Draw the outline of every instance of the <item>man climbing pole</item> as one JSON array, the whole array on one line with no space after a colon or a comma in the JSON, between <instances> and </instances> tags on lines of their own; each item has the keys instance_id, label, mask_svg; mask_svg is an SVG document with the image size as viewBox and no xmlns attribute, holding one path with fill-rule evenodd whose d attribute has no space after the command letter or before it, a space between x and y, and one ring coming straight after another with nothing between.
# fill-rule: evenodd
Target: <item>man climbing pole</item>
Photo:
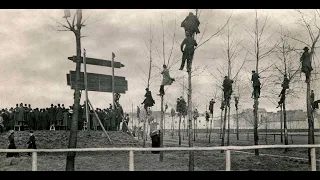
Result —
<instances>
[{"instance_id":1,"label":"man climbing pole","mask_svg":"<svg viewBox=\"0 0 320 180\"><path fill-rule=\"evenodd\" d=\"M183 52L182 58L182 62L179 70L183 70L183 69L185 65L185 61L187 60L187 71L188 73L190 69L191 61L192 61L195 49L195 45L196 46L198 45L196 41L192 37L190 32L186 32L186 37L183 41L180 47L181 49L182 54ZM185 44L185 49L184 47Z\"/></svg>"},{"instance_id":2,"label":"man climbing pole","mask_svg":"<svg viewBox=\"0 0 320 180\"><path fill-rule=\"evenodd\" d=\"M259 98L260 96L260 86L261 84L259 78L261 77L258 75L259 74L255 72L255 70L252 71L252 76L251 80L253 84L251 85L253 85L253 89L252 98L254 97L255 98Z\"/></svg>"},{"instance_id":3,"label":"man climbing pole","mask_svg":"<svg viewBox=\"0 0 320 180\"><path fill-rule=\"evenodd\" d=\"M191 34L191 35L195 33L197 34L200 33L199 28L200 22L197 17L198 16L194 15L191 11L188 16L182 21L181 26L182 27L185 29L185 32L190 32Z\"/></svg>"},{"instance_id":4,"label":"man climbing pole","mask_svg":"<svg viewBox=\"0 0 320 180\"><path fill-rule=\"evenodd\" d=\"M233 80L229 79L228 76L225 76L223 83L223 89L224 95L224 99L227 104L228 108L230 105L230 103L229 102L231 97L232 91L232 86Z\"/></svg>"},{"instance_id":5,"label":"man climbing pole","mask_svg":"<svg viewBox=\"0 0 320 180\"><path fill-rule=\"evenodd\" d=\"M215 101L212 99L211 100L209 103L209 108L210 114L213 114L213 109Z\"/></svg>"},{"instance_id":6,"label":"man climbing pole","mask_svg":"<svg viewBox=\"0 0 320 180\"><path fill-rule=\"evenodd\" d=\"M155 103L154 99L153 98L150 90L149 89L149 88L144 89L146 90L145 98L143 102L140 104L144 104L144 108L146 111L146 112L148 111L148 107L152 107Z\"/></svg>"},{"instance_id":7,"label":"man climbing pole","mask_svg":"<svg viewBox=\"0 0 320 180\"><path fill-rule=\"evenodd\" d=\"M285 99L285 93L281 94L279 95L281 95L280 100L279 102L278 100L278 106L276 108L280 107L283 103Z\"/></svg>"},{"instance_id":8,"label":"man climbing pole","mask_svg":"<svg viewBox=\"0 0 320 180\"><path fill-rule=\"evenodd\" d=\"M310 60L311 56L309 52L308 53L309 49L308 47L304 47L304 51L300 59L300 61L302 64L301 70L304 74L305 72L306 80L305 82L308 82L310 77L311 72L313 69L311 65L311 58Z\"/></svg>"},{"instance_id":9,"label":"man climbing pole","mask_svg":"<svg viewBox=\"0 0 320 180\"><path fill-rule=\"evenodd\" d=\"M175 79L171 78L169 72L169 70L168 70L166 65L164 63L163 67L163 71L160 73L163 75L162 84L160 86L159 94L157 95L161 96L165 95L164 88L164 86L171 85Z\"/></svg>"},{"instance_id":10,"label":"man climbing pole","mask_svg":"<svg viewBox=\"0 0 320 180\"><path fill-rule=\"evenodd\" d=\"M284 94L287 89L289 89L289 79L288 79L286 74L285 73L283 82L281 86L282 86L282 90L280 94L279 93L279 97Z\"/></svg>"}]
</instances>

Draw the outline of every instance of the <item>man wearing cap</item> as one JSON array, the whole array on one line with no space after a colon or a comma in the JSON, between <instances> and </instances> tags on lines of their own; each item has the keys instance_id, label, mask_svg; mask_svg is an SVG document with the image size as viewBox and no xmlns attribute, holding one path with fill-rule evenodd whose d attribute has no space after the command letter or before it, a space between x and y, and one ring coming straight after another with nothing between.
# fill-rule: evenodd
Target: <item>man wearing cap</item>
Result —
<instances>
[{"instance_id":1,"label":"man wearing cap","mask_svg":"<svg viewBox=\"0 0 320 180\"><path fill-rule=\"evenodd\" d=\"M305 82L308 82L309 80L310 74L313 69L311 65L311 54L307 51L309 51L309 48L308 47L304 47L304 51L300 59L300 61L302 64L301 70L304 74L305 72L306 80Z\"/></svg>"},{"instance_id":2,"label":"man wearing cap","mask_svg":"<svg viewBox=\"0 0 320 180\"><path fill-rule=\"evenodd\" d=\"M193 38L189 32L186 32L186 37L183 41L180 46L181 51L183 54L182 58L182 62L179 70L183 70L183 69L185 65L185 61L187 60L187 71L188 73L191 67L191 63L194 55L195 46L197 46L198 45L196 41Z\"/></svg>"},{"instance_id":3,"label":"man wearing cap","mask_svg":"<svg viewBox=\"0 0 320 180\"><path fill-rule=\"evenodd\" d=\"M254 90L252 94L252 99L253 97L256 98L256 97L259 98L260 96L260 86L261 84L259 78L261 77L257 74L259 73L254 72L256 71L254 69L252 72L252 77L251 79L253 87Z\"/></svg>"}]
</instances>

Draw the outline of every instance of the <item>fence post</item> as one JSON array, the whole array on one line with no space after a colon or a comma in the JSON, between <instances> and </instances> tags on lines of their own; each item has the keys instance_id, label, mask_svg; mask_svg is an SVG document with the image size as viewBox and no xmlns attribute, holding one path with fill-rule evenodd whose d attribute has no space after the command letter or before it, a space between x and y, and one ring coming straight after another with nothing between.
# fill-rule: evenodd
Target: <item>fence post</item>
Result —
<instances>
[{"instance_id":1,"label":"fence post","mask_svg":"<svg viewBox=\"0 0 320 180\"><path fill-rule=\"evenodd\" d=\"M231 167L231 163L230 150L226 150L226 171L230 171Z\"/></svg>"},{"instance_id":2,"label":"fence post","mask_svg":"<svg viewBox=\"0 0 320 180\"><path fill-rule=\"evenodd\" d=\"M37 171L37 152L32 152L32 171Z\"/></svg>"},{"instance_id":3,"label":"fence post","mask_svg":"<svg viewBox=\"0 0 320 180\"><path fill-rule=\"evenodd\" d=\"M311 148L311 171L316 171L316 153L315 148Z\"/></svg>"},{"instance_id":4,"label":"fence post","mask_svg":"<svg viewBox=\"0 0 320 180\"><path fill-rule=\"evenodd\" d=\"M134 171L134 153L131 149L129 152L129 171Z\"/></svg>"}]
</instances>

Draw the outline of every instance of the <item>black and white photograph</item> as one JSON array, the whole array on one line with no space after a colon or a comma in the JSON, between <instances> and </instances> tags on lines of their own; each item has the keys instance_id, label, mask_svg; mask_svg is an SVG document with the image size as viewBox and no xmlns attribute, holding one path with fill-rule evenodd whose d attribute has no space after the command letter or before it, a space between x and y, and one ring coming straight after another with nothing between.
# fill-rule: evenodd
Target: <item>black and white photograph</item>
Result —
<instances>
[{"instance_id":1,"label":"black and white photograph","mask_svg":"<svg viewBox=\"0 0 320 180\"><path fill-rule=\"evenodd\" d=\"M320 90L320 10L316 9L0 9L0 85L0 171L320 171Z\"/></svg>"}]
</instances>

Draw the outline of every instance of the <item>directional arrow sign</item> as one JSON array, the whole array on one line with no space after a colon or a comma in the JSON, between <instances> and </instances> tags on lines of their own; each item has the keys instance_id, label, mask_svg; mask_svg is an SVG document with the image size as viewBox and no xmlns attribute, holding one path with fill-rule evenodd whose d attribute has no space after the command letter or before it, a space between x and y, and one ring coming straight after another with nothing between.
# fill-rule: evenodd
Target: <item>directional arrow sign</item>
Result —
<instances>
[{"instance_id":1,"label":"directional arrow sign","mask_svg":"<svg viewBox=\"0 0 320 180\"><path fill-rule=\"evenodd\" d=\"M99 74L91 73L87 73L88 91L108 92L112 92L112 76L110 75ZM115 93L126 93L124 92L128 90L128 87L127 80L125 80L125 77L115 76ZM70 74L67 74L67 85L71 86L71 89L75 89L76 83L75 75L75 71L70 71ZM84 82L84 72L81 72L80 75L80 85L79 83L80 90L84 90L85 89Z\"/></svg>"},{"instance_id":2,"label":"directional arrow sign","mask_svg":"<svg viewBox=\"0 0 320 180\"><path fill-rule=\"evenodd\" d=\"M98 66L102 66L111 67L111 60L108 60L98 59L86 57L86 64L96 65ZM122 63L114 61L114 68L120 68L125 66ZM68 57L68 59L74 61L72 62L76 62L76 56L72 56L74 57ZM81 63L83 63L83 57L81 57Z\"/></svg>"}]
</instances>

